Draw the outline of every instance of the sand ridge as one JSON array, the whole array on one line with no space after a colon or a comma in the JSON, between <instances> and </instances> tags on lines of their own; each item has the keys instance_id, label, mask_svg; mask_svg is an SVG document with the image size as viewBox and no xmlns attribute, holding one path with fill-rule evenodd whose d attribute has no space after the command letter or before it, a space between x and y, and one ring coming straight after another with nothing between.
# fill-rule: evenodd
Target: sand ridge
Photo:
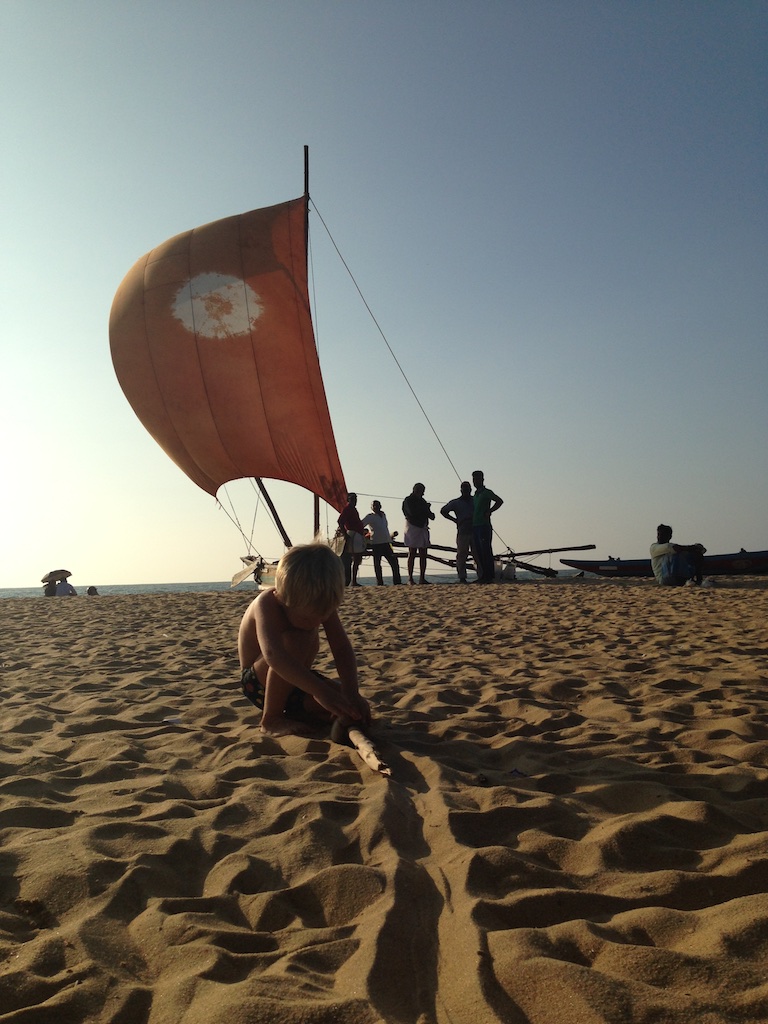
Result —
<instances>
[{"instance_id":1,"label":"sand ridge","mask_svg":"<svg viewBox=\"0 0 768 1024\"><path fill-rule=\"evenodd\" d=\"M4 602L0 652L3 729L0 739L0 1023L5 1024L267 1024L435 1024L694 1021L703 1024L768 1020L768 713L768 589L763 581L734 580L711 591L667 591L644 582L582 581L506 585L361 588L349 594L342 614L359 656L362 689L374 706L376 741L394 773L391 781L372 772L349 750L324 737L268 739L258 733L258 713L240 696L234 636L249 592Z\"/></svg>"}]
</instances>

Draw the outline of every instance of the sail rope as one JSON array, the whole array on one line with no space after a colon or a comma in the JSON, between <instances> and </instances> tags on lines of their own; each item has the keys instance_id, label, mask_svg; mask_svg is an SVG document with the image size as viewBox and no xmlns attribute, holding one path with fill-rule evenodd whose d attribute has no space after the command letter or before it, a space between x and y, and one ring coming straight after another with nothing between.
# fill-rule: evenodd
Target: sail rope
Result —
<instances>
[{"instance_id":1,"label":"sail rope","mask_svg":"<svg viewBox=\"0 0 768 1024\"><path fill-rule=\"evenodd\" d=\"M461 476L443 443L424 407L372 310L330 231L316 204L311 200L312 206L320 220L337 254L375 326L420 410L458 480L461 480Z\"/></svg>"},{"instance_id":2,"label":"sail rope","mask_svg":"<svg viewBox=\"0 0 768 1024\"><path fill-rule=\"evenodd\" d=\"M251 554L258 510L261 502L261 493L256 489L252 478L249 478L252 489L255 489L257 493L257 498L254 507L250 535L247 541L247 553Z\"/></svg>"},{"instance_id":3,"label":"sail rope","mask_svg":"<svg viewBox=\"0 0 768 1024\"><path fill-rule=\"evenodd\" d=\"M225 493L231 509L231 513L225 506L224 503L217 498L216 500L219 508L222 510L238 531L246 546L248 554L250 551L250 544L249 539L242 527L233 502L226 485L222 488Z\"/></svg>"},{"instance_id":4,"label":"sail rope","mask_svg":"<svg viewBox=\"0 0 768 1024\"><path fill-rule=\"evenodd\" d=\"M261 496L253 481L249 479L252 489L256 492L257 498L254 508L250 537L247 535L241 524L233 501L225 484L223 488L231 509L231 513L227 509L222 502L216 499L219 507L225 514L233 524L238 531L246 546L246 552L249 556L254 551L259 558L263 557L259 551L253 548L253 537L255 530L257 514L261 500ZM272 518L268 509L267 514Z\"/></svg>"},{"instance_id":5,"label":"sail rope","mask_svg":"<svg viewBox=\"0 0 768 1024\"><path fill-rule=\"evenodd\" d=\"M337 254L375 326L420 410L458 480L462 478L436 430L424 407L373 312L350 268L340 250L314 200L308 199L324 228ZM509 552L510 548L493 527L493 533ZM314 272L311 260L311 244L310 246L310 265L312 269L313 293L313 304L315 303L314 280ZM315 325L317 328L317 320L315 316Z\"/></svg>"},{"instance_id":6,"label":"sail rope","mask_svg":"<svg viewBox=\"0 0 768 1024\"><path fill-rule=\"evenodd\" d=\"M365 308L429 428L458 480L462 478L426 410L364 294L314 201L312 206ZM223 489L230 507L231 513L218 498L217 503L238 531L247 549L249 555L252 551L257 516L260 505L264 506L274 528L281 533L266 502L262 502L262 497L253 479L249 478L250 485L257 495L249 537L240 521L231 496L225 485ZM313 316L316 340L319 337L319 322L316 297L313 258L311 240L308 233L307 241L312 295ZM326 533L329 529L329 515L326 507ZM501 542L505 543L494 528L494 533ZM385 500L398 500L391 496L384 496ZM257 550L258 557L263 557ZM509 547L505 544L509 553Z\"/></svg>"}]
</instances>

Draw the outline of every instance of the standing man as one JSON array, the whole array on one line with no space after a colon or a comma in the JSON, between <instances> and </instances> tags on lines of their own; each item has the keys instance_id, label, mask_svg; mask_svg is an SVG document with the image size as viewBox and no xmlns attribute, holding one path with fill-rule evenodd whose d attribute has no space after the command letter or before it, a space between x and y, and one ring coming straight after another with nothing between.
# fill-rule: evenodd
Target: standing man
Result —
<instances>
[{"instance_id":1,"label":"standing man","mask_svg":"<svg viewBox=\"0 0 768 1024\"><path fill-rule=\"evenodd\" d=\"M358 579L358 572L366 547L365 528L362 523L357 508L357 494L353 492L347 494L347 503L338 518L338 525L345 535L346 539L344 551L341 557L344 566L346 586L360 586Z\"/></svg>"},{"instance_id":2,"label":"standing man","mask_svg":"<svg viewBox=\"0 0 768 1024\"><path fill-rule=\"evenodd\" d=\"M479 583L493 583L495 576L494 561L492 549L492 535L491 514L503 505L503 500L484 485L484 472L477 470L472 473L472 481L475 487L473 521L473 534L477 564Z\"/></svg>"},{"instance_id":3,"label":"standing man","mask_svg":"<svg viewBox=\"0 0 768 1024\"><path fill-rule=\"evenodd\" d=\"M401 576L397 557L392 548L392 540L386 516L378 500L374 500L371 504L372 511L362 519L362 525L370 530L374 569L378 586L384 585L381 563L382 557L389 563L392 573L393 585L401 585Z\"/></svg>"},{"instance_id":4,"label":"standing man","mask_svg":"<svg viewBox=\"0 0 768 1024\"><path fill-rule=\"evenodd\" d=\"M428 583L425 574L426 570L427 552L430 538L429 533L429 520L435 520L435 514L431 512L431 505L424 499L425 487L422 483L415 483L411 493L402 502L402 509L406 522L404 541L409 550L407 564L409 583L414 584L413 574L416 555L418 550L420 569L420 584Z\"/></svg>"},{"instance_id":5,"label":"standing man","mask_svg":"<svg viewBox=\"0 0 768 1024\"><path fill-rule=\"evenodd\" d=\"M456 561L457 574L460 583L467 583L466 566L467 557L473 542L473 526L474 504L471 492L472 488L470 483L466 481L460 484L461 495L443 506L440 511L442 516L456 524L457 528L456 546L457 550Z\"/></svg>"}]
</instances>

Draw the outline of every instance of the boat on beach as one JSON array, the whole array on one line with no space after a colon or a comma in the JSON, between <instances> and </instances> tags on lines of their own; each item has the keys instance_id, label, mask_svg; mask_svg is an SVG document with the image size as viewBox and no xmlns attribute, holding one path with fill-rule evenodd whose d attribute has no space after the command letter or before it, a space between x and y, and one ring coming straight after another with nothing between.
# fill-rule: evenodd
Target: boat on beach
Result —
<instances>
[{"instance_id":1,"label":"boat on beach","mask_svg":"<svg viewBox=\"0 0 768 1024\"><path fill-rule=\"evenodd\" d=\"M768 550L749 552L741 548L739 552L727 554L705 555L703 559L703 574L710 576L731 576L768 574ZM623 559L610 556L606 559L561 559L561 563L571 568L605 577L618 578L644 578L653 577L650 558L642 559Z\"/></svg>"}]
</instances>

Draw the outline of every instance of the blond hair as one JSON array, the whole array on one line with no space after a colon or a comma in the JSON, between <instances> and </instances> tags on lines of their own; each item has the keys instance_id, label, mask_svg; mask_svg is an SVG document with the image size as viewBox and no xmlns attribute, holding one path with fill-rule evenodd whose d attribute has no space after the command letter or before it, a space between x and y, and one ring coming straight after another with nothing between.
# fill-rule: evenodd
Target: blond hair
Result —
<instances>
[{"instance_id":1,"label":"blond hair","mask_svg":"<svg viewBox=\"0 0 768 1024\"><path fill-rule=\"evenodd\" d=\"M336 611L343 601L345 590L345 579L343 563L325 542L316 541L311 543L295 546L283 555L278 564L275 576L275 590L286 607L311 610L324 618Z\"/></svg>"}]
</instances>

